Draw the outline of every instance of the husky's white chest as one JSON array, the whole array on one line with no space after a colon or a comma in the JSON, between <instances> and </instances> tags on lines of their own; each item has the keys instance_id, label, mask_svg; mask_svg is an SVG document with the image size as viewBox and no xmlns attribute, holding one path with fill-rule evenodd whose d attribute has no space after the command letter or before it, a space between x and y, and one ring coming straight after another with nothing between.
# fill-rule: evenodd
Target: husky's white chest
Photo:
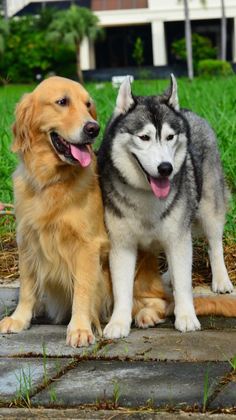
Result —
<instances>
[{"instance_id":1,"label":"husky's white chest","mask_svg":"<svg viewBox=\"0 0 236 420\"><path fill-rule=\"evenodd\" d=\"M129 196L130 207L125 204L120 209L122 213L122 217L117 217L110 212L106 210L106 223L111 236L115 241L119 240L122 243L127 242L136 243L143 248L149 248L154 242L158 242L158 238L162 238L162 224L160 221L161 212L163 211L162 206L156 199L149 194L141 192L136 192L136 195L130 192Z\"/></svg>"}]
</instances>

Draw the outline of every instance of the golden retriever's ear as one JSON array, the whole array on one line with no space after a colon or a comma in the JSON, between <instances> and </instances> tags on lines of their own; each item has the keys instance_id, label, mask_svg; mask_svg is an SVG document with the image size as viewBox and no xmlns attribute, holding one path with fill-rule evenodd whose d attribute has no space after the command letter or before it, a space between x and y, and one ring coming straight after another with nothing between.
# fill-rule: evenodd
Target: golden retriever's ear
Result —
<instances>
[{"instance_id":1,"label":"golden retriever's ear","mask_svg":"<svg viewBox=\"0 0 236 420\"><path fill-rule=\"evenodd\" d=\"M89 110L89 111L92 117L96 120L97 118L97 114L95 105L93 101L91 102L91 106Z\"/></svg>"},{"instance_id":2,"label":"golden retriever's ear","mask_svg":"<svg viewBox=\"0 0 236 420\"><path fill-rule=\"evenodd\" d=\"M17 105L15 113L15 122L13 128L14 140L11 148L13 152L26 151L30 146L31 140L33 135L32 132L32 123L33 105L32 94L25 94L21 100Z\"/></svg>"}]
</instances>

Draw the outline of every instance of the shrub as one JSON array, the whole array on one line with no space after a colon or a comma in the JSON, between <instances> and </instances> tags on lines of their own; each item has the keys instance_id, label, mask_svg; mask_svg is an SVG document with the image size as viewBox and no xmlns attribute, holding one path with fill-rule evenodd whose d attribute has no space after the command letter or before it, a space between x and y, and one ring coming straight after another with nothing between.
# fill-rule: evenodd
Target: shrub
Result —
<instances>
[{"instance_id":1,"label":"shrub","mask_svg":"<svg viewBox=\"0 0 236 420\"><path fill-rule=\"evenodd\" d=\"M192 36L192 44L193 60L193 64L196 71L198 64L199 60L211 59L215 59L217 55L217 49L212 46L211 40L206 37L193 33ZM171 50L175 57L180 60L186 61L187 56L186 49L186 43L185 38L183 38L173 42L171 46Z\"/></svg>"},{"instance_id":2,"label":"shrub","mask_svg":"<svg viewBox=\"0 0 236 420\"><path fill-rule=\"evenodd\" d=\"M229 76L233 74L233 70L229 62L221 60L220 60L206 59L208 60L203 60L199 61L197 71L198 69L198 74L205 77L212 76Z\"/></svg>"},{"instance_id":3,"label":"shrub","mask_svg":"<svg viewBox=\"0 0 236 420\"><path fill-rule=\"evenodd\" d=\"M0 56L0 76L3 81L5 79L15 83L20 82L31 82L35 80L37 74L44 76L50 72L62 73L66 76L70 77L74 76L74 64L75 60L74 53L66 46L58 43L51 44L47 39L48 26L54 16L52 10L43 12L37 16L32 15L13 18L9 20L9 32L5 39L5 49L4 56Z\"/></svg>"},{"instance_id":4,"label":"shrub","mask_svg":"<svg viewBox=\"0 0 236 420\"><path fill-rule=\"evenodd\" d=\"M135 40L134 48L132 56L136 63L139 68L143 63L144 59L144 48L142 39L139 37Z\"/></svg>"}]
</instances>

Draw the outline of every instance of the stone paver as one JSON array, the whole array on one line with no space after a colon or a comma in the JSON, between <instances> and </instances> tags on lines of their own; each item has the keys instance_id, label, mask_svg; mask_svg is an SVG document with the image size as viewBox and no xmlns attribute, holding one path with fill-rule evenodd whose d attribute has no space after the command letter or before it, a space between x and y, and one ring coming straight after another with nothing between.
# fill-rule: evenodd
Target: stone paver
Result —
<instances>
[{"instance_id":1,"label":"stone paver","mask_svg":"<svg viewBox=\"0 0 236 420\"><path fill-rule=\"evenodd\" d=\"M29 380L32 393L32 404L36 407L41 405L46 407L66 405L73 407L88 403L96 404L103 409L105 401L116 402L124 409L120 411L105 412L56 410L32 410L27 416L25 410L4 411L0 407L0 418L88 418L123 418L151 419L162 418L171 419L172 414L164 413L148 413L128 412L123 410L142 406L157 407L171 406L176 409L197 405L202 406L205 380L207 370L209 375L209 396L213 396L209 408L214 411L225 407L236 414L236 385L235 378L224 386L220 385L231 370L229 360L236 356L236 318L201 317L202 331L182 334L173 328L173 316L165 324L146 330L140 330L133 328L129 337L118 341L100 340L92 348L74 349L66 345L66 326L36 324L39 320L35 319L30 329L19 334L0 334L0 401L9 401L15 398L23 379ZM18 298L18 288L0 287L0 318L14 308ZM200 414L181 413L181 418L200 419ZM214 416L214 420L229 417L225 415ZM45 361L47 379L53 380L45 384ZM70 366L73 356L77 362ZM214 394L215 389L220 392Z\"/></svg>"},{"instance_id":2,"label":"stone paver","mask_svg":"<svg viewBox=\"0 0 236 420\"><path fill-rule=\"evenodd\" d=\"M176 360L199 361L225 361L233 358L236 354L236 331L217 331L211 330L183 334L175 330L154 328L146 330L132 329L131 334L127 338L111 342L103 341L87 348L74 349L66 345L66 326L56 325L32 325L30 329L17 334L0 334L0 357L6 356L34 354L37 355L43 355L45 347L47 355L54 356L82 356L91 355L106 359L117 358L121 359L150 360ZM101 344L101 350L98 349Z\"/></svg>"},{"instance_id":3,"label":"stone paver","mask_svg":"<svg viewBox=\"0 0 236 420\"><path fill-rule=\"evenodd\" d=\"M173 360L202 361L222 361L232 359L236 354L236 331L202 331L183 334L175 330L161 329L157 327L146 330L132 330L131 334L126 338L106 346L98 353L107 358L113 358L117 357L124 359L128 357L137 360Z\"/></svg>"},{"instance_id":4,"label":"stone paver","mask_svg":"<svg viewBox=\"0 0 236 420\"><path fill-rule=\"evenodd\" d=\"M90 409L79 409L75 408L69 409L45 409L47 408L14 409L0 408L0 419L8 420L9 419L13 420L24 419L54 419L58 420L62 419L85 420L83 419L92 420L98 420L102 419L107 420L124 420L128 419L141 420L173 420L173 418L180 420L236 420L236 415L232 414L214 414L214 415L206 413L203 414L199 413L186 413L182 411L178 411L177 413L173 413L163 412L159 410L153 411L149 409L148 412L143 412L132 410L105 410L93 411Z\"/></svg>"},{"instance_id":5,"label":"stone paver","mask_svg":"<svg viewBox=\"0 0 236 420\"><path fill-rule=\"evenodd\" d=\"M17 334L0 334L0 356L9 356L26 354L31 353L38 355L43 355L44 351L44 344L45 346L47 355L54 356L62 356L85 355L90 353L96 350L96 345L85 349L86 348L74 349L66 345L66 326L58 325L32 325L30 329Z\"/></svg>"},{"instance_id":6,"label":"stone paver","mask_svg":"<svg viewBox=\"0 0 236 420\"><path fill-rule=\"evenodd\" d=\"M0 318L1 318L9 314L13 311L16 306L16 301L17 303L19 293L19 289L18 287L14 288L5 287L1 286L0 289Z\"/></svg>"},{"instance_id":7,"label":"stone paver","mask_svg":"<svg viewBox=\"0 0 236 420\"><path fill-rule=\"evenodd\" d=\"M0 358L0 401L9 400L15 398L21 394L26 390L30 392L37 387L43 384L52 377L56 376L65 366L69 365L70 361L69 359L48 359L44 362L43 359L31 358L17 359L19 358Z\"/></svg>"},{"instance_id":8,"label":"stone paver","mask_svg":"<svg viewBox=\"0 0 236 420\"><path fill-rule=\"evenodd\" d=\"M226 374L229 370L229 363L210 363L209 365L205 363L145 362L139 362L99 361L91 361L79 362L78 366L74 369L69 371L63 376L63 380L59 379L53 386L56 397L55 405L60 404L71 406L82 404L94 403L98 403L105 400L116 401L122 406L129 407L138 407L144 405L161 406L165 405L172 406L182 406L195 404L202 405L203 400L204 382L207 369L211 383L217 384L220 378ZM48 389L43 391L33 397L32 402L39 404L47 405L49 400L48 396L51 388L50 384Z\"/></svg>"},{"instance_id":9,"label":"stone paver","mask_svg":"<svg viewBox=\"0 0 236 420\"><path fill-rule=\"evenodd\" d=\"M221 391L210 405L210 409L226 408L230 408L234 407L236 410L236 375L233 380L225 386L224 387L223 386Z\"/></svg>"}]
</instances>

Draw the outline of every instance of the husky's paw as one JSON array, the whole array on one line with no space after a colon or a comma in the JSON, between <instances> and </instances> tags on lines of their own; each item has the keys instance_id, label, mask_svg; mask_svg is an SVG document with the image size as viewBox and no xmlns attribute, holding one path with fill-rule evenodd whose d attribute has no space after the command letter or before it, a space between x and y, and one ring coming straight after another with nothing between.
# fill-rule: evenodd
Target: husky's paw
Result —
<instances>
[{"instance_id":1,"label":"husky's paw","mask_svg":"<svg viewBox=\"0 0 236 420\"><path fill-rule=\"evenodd\" d=\"M187 332L199 330L201 329L201 327L200 323L197 318L195 314L184 314L180 315L176 315L175 326L176 329L182 332Z\"/></svg>"},{"instance_id":2,"label":"husky's paw","mask_svg":"<svg viewBox=\"0 0 236 420\"><path fill-rule=\"evenodd\" d=\"M145 328L152 327L159 323L162 323L166 320L160 318L157 313L153 308L142 308L137 314L135 317L135 325L140 328Z\"/></svg>"},{"instance_id":3,"label":"husky's paw","mask_svg":"<svg viewBox=\"0 0 236 420\"><path fill-rule=\"evenodd\" d=\"M103 336L106 338L112 339L116 339L128 336L130 331L130 325L129 321L128 323L124 321L110 321L106 326L103 332Z\"/></svg>"},{"instance_id":4,"label":"husky's paw","mask_svg":"<svg viewBox=\"0 0 236 420\"><path fill-rule=\"evenodd\" d=\"M20 320L14 319L11 317L6 317L0 321L0 333L16 333L20 332L29 327L28 323L26 324Z\"/></svg>"},{"instance_id":5,"label":"husky's paw","mask_svg":"<svg viewBox=\"0 0 236 420\"><path fill-rule=\"evenodd\" d=\"M74 348L79 347L86 347L95 343L95 337L90 329L80 329L72 330L68 327L67 333L66 344Z\"/></svg>"},{"instance_id":6,"label":"husky's paw","mask_svg":"<svg viewBox=\"0 0 236 420\"><path fill-rule=\"evenodd\" d=\"M213 292L218 293L232 293L233 291L233 286L230 280L227 275L227 277L222 279L222 278L218 280L219 279L215 280L213 278L212 284L212 288Z\"/></svg>"}]
</instances>

